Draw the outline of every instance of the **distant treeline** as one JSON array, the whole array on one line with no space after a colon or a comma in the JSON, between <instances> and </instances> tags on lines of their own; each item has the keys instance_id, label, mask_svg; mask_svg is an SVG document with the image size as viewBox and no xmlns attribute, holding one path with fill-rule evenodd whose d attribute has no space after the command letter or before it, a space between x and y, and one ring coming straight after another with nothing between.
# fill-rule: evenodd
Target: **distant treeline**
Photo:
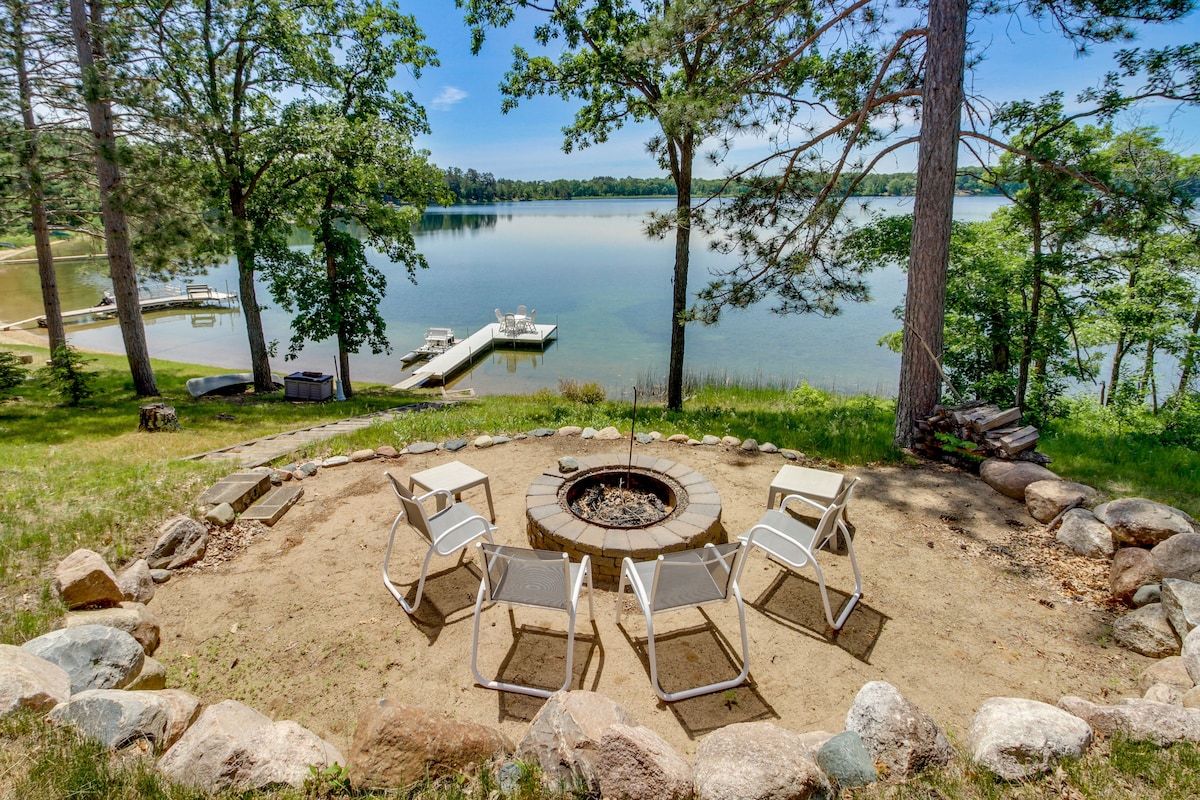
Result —
<instances>
[{"instance_id":1,"label":"distant treeline","mask_svg":"<svg viewBox=\"0 0 1200 800\"><path fill-rule=\"evenodd\" d=\"M490 172L481 173L473 169L448 168L445 172L445 181L459 203L479 203L499 201L558 200L577 198L643 197L675 196L675 186L670 178L618 178L603 176L586 179L567 179L527 181L497 178ZM854 193L861 196L911 196L915 193L916 173L873 173L864 177ZM981 168L968 168L961 171L957 181L958 191L963 194L974 195L999 194L998 190L982 182L979 177L982 172ZM693 179L693 195L706 196L721 190L723 181L708 179Z\"/></svg>"}]
</instances>

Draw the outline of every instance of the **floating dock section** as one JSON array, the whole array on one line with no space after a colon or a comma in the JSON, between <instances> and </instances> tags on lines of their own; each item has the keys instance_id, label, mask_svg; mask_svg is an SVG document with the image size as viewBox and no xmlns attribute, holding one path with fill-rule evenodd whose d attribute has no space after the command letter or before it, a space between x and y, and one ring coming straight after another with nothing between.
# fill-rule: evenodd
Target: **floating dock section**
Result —
<instances>
[{"instance_id":1,"label":"floating dock section","mask_svg":"<svg viewBox=\"0 0 1200 800\"><path fill-rule=\"evenodd\" d=\"M176 308L194 308L213 305L233 307L239 301L236 294L215 291L203 284L190 284L182 289L172 286L153 292L144 293L138 298L142 311L149 311ZM87 319L105 319L117 316L116 305L109 304L62 312L61 316L64 322L72 322ZM42 327L46 325L45 314L11 323L0 324L0 330L9 330L35 324Z\"/></svg>"},{"instance_id":2,"label":"floating dock section","mask_svg":"<svg viewBox=\"0 0 1200 800\"><path fill-rule=\"evenodd\" d=\"M499 323L493 323L484 327L466 339L460 341L444 352L417 368L411 375L392 387L398 390L407 390L430 384L444 384L447 378L466 368L478 358L498 346L543 348L557 336L557 326L537 324L533 332L507 333Z\"/></svg>"}]
</instances>

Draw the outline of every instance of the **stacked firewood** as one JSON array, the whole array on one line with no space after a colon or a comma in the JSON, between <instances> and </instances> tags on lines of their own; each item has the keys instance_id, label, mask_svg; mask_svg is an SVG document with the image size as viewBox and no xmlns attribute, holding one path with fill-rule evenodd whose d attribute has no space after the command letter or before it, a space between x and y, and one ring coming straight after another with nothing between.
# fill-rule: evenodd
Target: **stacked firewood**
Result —
<instances>
[{"instance_id":1,"label":"stacked firewood","mask_svg":"<svg viewBox=\"0 0 1200 800\"><path fill-rule=\"evenodd\" d=\"M1019 407L1004 409L979 401L953 407L937 406L931 416L917 422L917 441L914 447L918 454L932 458L942 457L949 450L983 456L996 456L1004 458L1040 461L1035 451L1039 436L1037 427L1020 424L1022 413ZM937 434L950 434L951 440Z\"/></svg>"}]
</instances>

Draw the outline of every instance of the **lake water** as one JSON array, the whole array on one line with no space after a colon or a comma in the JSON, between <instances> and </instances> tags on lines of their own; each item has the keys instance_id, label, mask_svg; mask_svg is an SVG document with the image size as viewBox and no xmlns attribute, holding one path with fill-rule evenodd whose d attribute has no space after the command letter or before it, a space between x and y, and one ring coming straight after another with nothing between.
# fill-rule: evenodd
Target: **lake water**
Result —
<instances>
[{"instance_id":1,"label":"lake water","mask_svg":"<svg viewBox=\"0 0 1200 800\"><path fill-rule=\"evenodd\" d=\"M427 326L449 326L462 338L494 320L493 308L512 312L519 303L537 311L537 322L558 325L558 339L543 352L497 350L454 381L483 393L525 393L556 386L560 378L600 382L615 396L645 375L662 381L667 373L674 240L649 240L642 231L647 212L669 210L673 201L658 199L603 199L463 206L427 211L416 238L431 267L418 274L415 286L380 253L368 255L388 276L389 292L381 307L394 354L352 356L352 380L395 383L405 374L398 357L421 343ZM767 382L808 383L849 392L895 394L900 358L876 343L899 326L891 311L902 302L905 274L890 267L871 274L872 302L846 305L838 317L777 316L766 305L725 313L719 325L688 327L685 364L689 371ZM248 371L248 350L241 310L147 313L145 321L151 356ZM259 285L266 339L280 342L272 368L284 374L299 370L334 371L334 350L330 343L309 344L294 362L283 358L290 335L288 314L273 303L265 286ZM0 320L22 319L42 313L35 266L0 263ZM109 282L99 262L62 261L57 268L64 309L93 305ZM121 353L122 343L116 322L68 326L69 340L77 346ZM732 264L694 240L690 286L694 290L708 283L710 271ZM998 197L958 197L954 215L961 220L985 219L1004 202ZM237 291L236 267L231 261L199 279L219 290ZM911 198L871 200L876 209L910 213Z\"/></svg>"}]
</instances>

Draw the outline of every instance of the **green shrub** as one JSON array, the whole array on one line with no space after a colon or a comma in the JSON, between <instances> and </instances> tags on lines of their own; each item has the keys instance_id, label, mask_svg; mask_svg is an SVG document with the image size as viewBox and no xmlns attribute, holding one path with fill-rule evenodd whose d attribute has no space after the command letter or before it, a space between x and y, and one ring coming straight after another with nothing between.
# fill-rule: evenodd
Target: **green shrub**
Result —
<instances>
[{"instance_id":1,"label":"green shrub","mask_svg":"<svg viewBox=\"0 0 1200 800\"><path fill-rule=\"evenodd\" d=\"M606 393L602 386L597 382L580 383L573 379L560 378L559 383L559 392L567 400L588 405L594 405L604 401L606 397Z\"/></svg>"},{"instance_id":2,"label":"green shrub","mask_svg":"<svg viewBox=\"0 0 1200 800\"><path fill-rule=\"evenodd\" d=\"M18 357L10 351L0 349L0 394L22 384L26 376L25 368Z\"/></svg>"},{"instance_id":3,"label":"green shrub","mask_svg":"<svg viewBox=\"0 0 1200 800\"><path fill-rule=\"evenodd\" d=\"M52 360L47 366L39 370L39 376L49 389L60 396L71 406L77 406L82 402L95 394L94 383L96 379L96 373L86 370L85 366L96 360L84 358L75 348L65 344L58 347L54 352Z\"/></svg>"}]
</instances>

